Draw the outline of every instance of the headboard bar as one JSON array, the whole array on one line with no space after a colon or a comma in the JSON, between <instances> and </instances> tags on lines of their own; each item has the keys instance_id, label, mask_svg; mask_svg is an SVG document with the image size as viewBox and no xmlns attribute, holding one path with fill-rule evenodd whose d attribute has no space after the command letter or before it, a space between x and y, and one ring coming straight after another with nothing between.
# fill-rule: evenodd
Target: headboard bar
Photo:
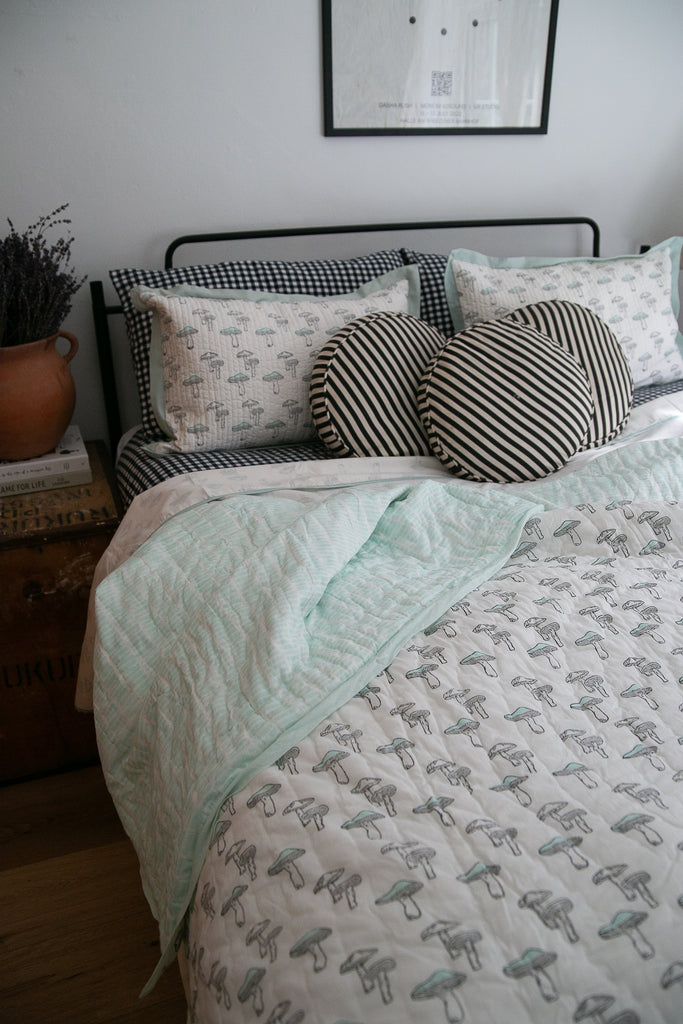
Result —
<instances>
[{"instance_id":1,"label":"headboard bar","mask_svg":"<svg viewBox=\"0 0 683 1024\"><path fill-rule=\"evenodd\" d=\"M338 225L210 233L180 236L171 242L165 252L164 269L171 269L173 265L173 256L181 246L189 244L268 238L357 233L374 233L394 231L499 227L567 225L573 224L589 226L593 235L592 256L599 256L600 244L600 228L593 219L586 217L553 217L549 218L525 218L454 220L353 225Z\"/></svg>"},{"instance_id":2,"label":"headboard bar","mask_svg":"<svg viewBox=\"0 0 683 1024\"><path fill-rule=\"evenodd\" d=\"M177 238L168 245L164 257L164 269L172 269L174 255L181 246L191 244L274 238L391 232L483 228L570 225L582 225L589 228L592 234L592 256L600 256L600 230L596 221L589 217L569 216L565 217L550 217L448 220L413 222L395 222L374 224L338 225L248 230L184 235ZM123 433L108 317L123 313L121 305L106 303L102 281L93 280L89 283L110 447L114 449Z\"/></svg>"},{"instance_id":3,"label":"headboard bar","mask_svg":"<svg viewBox=\"0 0 683 1024\"><path fill-rule=\"evenodd\" d=\"M111 448L115 447L122 433L122 428L109 328L108 316L123 313L121 305L108 305L105 300L102 280L94 280L89 282L98 355L109 441Z\"/></svg>"}]
</instances>

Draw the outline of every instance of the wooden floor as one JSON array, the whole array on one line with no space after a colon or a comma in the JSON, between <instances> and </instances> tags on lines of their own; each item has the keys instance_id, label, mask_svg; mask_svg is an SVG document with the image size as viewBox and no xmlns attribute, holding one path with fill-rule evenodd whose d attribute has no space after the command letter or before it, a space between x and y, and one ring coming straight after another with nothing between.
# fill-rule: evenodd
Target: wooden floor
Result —
<instances>
[{"instance_id":1,"label":"wooden floor","mask_svg":"<svg viewBox=\"0 0 683 1024\"><path fill-rule=\"evenodd\" d=\"M118 820L98 766L59 775L0 788L0 1021L7 1024L184 1024L185 1000L176 964L169 968L150 995L140 1001L139 994L159 958L158 931L142 893L135 853Z\"/></svg>"}]
</instances>

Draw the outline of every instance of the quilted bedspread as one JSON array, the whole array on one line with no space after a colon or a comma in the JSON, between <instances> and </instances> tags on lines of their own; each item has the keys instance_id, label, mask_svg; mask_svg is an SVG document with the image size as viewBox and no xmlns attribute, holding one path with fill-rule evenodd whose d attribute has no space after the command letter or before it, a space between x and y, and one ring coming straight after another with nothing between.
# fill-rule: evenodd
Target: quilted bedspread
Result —
<instances>
[{"instance_id":1,"label":"quilted bedspread","mask_svg":"<svg viewBox=\"0 0 683 1024\"><path fill-rule=\"evenodd\" d=\"M356 488L303 505L287 497L251 495L205 503L171 519L97 590L96 707L100 745L109 786L141 858L143 882L168 946L190 901L183 932L189 960L189 1021L218 1022L523 1022L595 1021L613 1024L679 1024L683 1016L683 506L676 500L683 474L681 443L646 443L636 459L618 453L566 483L550 480L534 488L488 489L437 480ZM245 610L233 610L240 591Z\"/></svg>"}]
</instances>

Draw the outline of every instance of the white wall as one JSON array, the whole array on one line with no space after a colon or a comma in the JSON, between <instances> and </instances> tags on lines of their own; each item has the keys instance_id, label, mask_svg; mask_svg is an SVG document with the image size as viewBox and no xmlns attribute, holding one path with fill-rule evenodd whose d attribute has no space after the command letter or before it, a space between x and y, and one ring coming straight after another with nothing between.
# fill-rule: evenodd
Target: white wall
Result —
<instances>
[{"instance_id":1,"label":"white wall","mask_svg":"<svg viewBox=\"0 0 683 1024\"><path fill-rule=\"evenodd\" d=\"M70 202L76 268L91 278L103 277L112 265L158 266L169 239L186 231L409 219L587 214L600 221L603 255L636 250L639 244L683 233L683 92L681 74L682 0L560 0L548 136L323 137L319 0L0 0L0 224L9 216L19 230L64 201ZM106 434L87 290L80 291L66 327L78 335L82 348L72 366L79 396L75 418L89 439Z\"/></svg>"}]
</instances>

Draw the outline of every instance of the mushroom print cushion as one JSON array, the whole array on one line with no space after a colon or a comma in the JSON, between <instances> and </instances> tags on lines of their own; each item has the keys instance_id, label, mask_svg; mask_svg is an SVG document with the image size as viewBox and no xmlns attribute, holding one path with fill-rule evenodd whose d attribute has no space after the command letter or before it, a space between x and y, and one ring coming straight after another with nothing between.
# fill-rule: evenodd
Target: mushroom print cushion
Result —
<instances>
[{"instance_id":1,"label":"mushroom print cushion","mask_svg":"<svg viewBox=\"0 0 683 1024\"><path fill-rule=\"evenodd\" d=\"M683 379L683 339L678 328L679 302L679 272L683 237L669 238L642 254L603 258L489 257L471 250L457 249L450 254L445 275L445 289L454 329L458 331L479 322L505 316L522 306L553 300L573 302L591 310L612 330L628 361L635 387Z\"/></svg>"},{"instance_id":2,"label":"mushroom print cushion","mask_svg":"<svg viewBox=\"0 0 683 1024\"><path fill-rule=\"evenodd\" d=\"M191 1022L465 1022L628 1022L632 1024L674 1024L683 1019L683 727L681 723L683 672L683 508L674 503L603 502L530 515L508 563L414 636L376 678L220 806L186 923Z\"/></svg>"}]
</instances>

